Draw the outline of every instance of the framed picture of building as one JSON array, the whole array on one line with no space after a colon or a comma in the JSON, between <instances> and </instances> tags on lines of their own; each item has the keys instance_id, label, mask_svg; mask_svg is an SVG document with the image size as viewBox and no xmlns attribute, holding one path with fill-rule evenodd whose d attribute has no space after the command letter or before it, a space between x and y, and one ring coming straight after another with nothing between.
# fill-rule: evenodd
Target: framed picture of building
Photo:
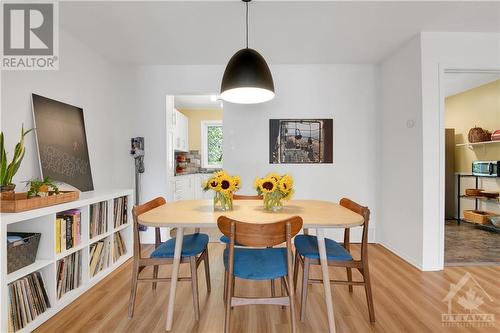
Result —
<instances>
[{"instance_id":1,"label":"framed picture of building","mask_svg":"<svg viewBox=\"0 0 500 333\"><path fill-rule=\"evenodd\" d=\"M333 119L270 119L269 126L269 160L271 164L310 164L333 163Z\"/></svg>"}]
</instances>

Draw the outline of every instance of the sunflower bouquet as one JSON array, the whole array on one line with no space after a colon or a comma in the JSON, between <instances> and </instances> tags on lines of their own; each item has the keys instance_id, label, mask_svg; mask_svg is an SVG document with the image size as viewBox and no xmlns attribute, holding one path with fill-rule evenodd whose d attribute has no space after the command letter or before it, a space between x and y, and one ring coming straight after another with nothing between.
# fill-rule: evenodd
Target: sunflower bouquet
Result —
<instances>
[{"instance_id":1,"label":"sunflower bouquet","mask_svg":"<svg viewBox=\"0 0 500 333\"><path fill-rule=\"evenodd\" d=\"M277 211L282 209L283 205L282 200L289 200L294 193L293 186L293 179L290 175L286 174L281 176L281 175L274 173L269 173L266 177L262 178L257 178L254 183L254 186L257 191L259 195L263 195L264 201L264 207L266 210Z\"/></svg>"},{"instance_id":2,"label":"sunflower bouquet","mask_svg":"<svg viewBox=\"0 0 500 333\"><path fill-rule=\"evenodd\" d=\"M203 191L213 190L215 192L214 199L214 209L224 211L231 210L233 206L233 195L240 187L240 176L231 176L222 170L214 173L215 174L202 184Z\"/></svg>"}]
</instances>

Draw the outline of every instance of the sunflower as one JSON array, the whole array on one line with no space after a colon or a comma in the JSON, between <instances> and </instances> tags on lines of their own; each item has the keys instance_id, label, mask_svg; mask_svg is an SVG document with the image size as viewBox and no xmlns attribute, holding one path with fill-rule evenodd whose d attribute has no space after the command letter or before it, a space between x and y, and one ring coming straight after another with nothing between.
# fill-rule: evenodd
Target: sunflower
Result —
<instances>
[{"instance_id":1,"label":"sunflower","mask_svg":"<svg viewBox=\"0 0 500 333\"><path fill-rule=\"evenodd\" d=\"M225 171L221 170L222 171L218 171L213 174L213 178L221 178L227 176L227 173Z\"/></svg>"},{"instance_id":2,"label":"sunflower","mask_svg":"<svg viewBox=\"0 0 500 333\"><path fill-rule=\"evenodd\" d=\"M262 183L262 180L264 180L260 178L256 178L254 181L254 184L253 185L255 189L259 190Z\"/></svg>"},{"instance_id":3,"label":"sunflower","mask_svg":"<svg viewBox=\"0 0 500 333\"><path fill-rule=\"evenodd\" d=\"M293 181L292 177L287 174L285 174L280 180L278 184L279 188L281 192L286 193L291 190L293 185Z\"/></svg>"},{"instance_id":4,"label":"sunflower","mask_svg":"<svg viewBox=\"0 0 500 333\"><path fill-rule=\"evenodd\" d=\"M220 189L220 182L218 178L216 177L211 177L208 182L209 188L215 190L215 191L219 191Z\"/></svg>"},{"instance_id":5,"label":"sunflower","mask_svg":"<svg viewBox=\"0 0 500 333\"><path fill-rule=\"evenodd\" d=\"M204 190L208 190L209 188L208 180L204 180L206 181L203 181L202 185L202 189Z\"/></svg>"},{"instance_id":6,"label":"sunflower","mask_svg":"<svg viewBox=\"0 0 500 333\"><path fill-rule=\"evenodd\" d=\"M235 176L232 178L234 186L235 189L239 189L240 188L241 180L239 176Z\"/></svg>"},{"instance_id":7,"label":"sunflower","mask_svg":"<svg viewBox=\"0 0 500 333\"><path fill-rule=\"evenodd\" d=\"M268 173L266 176L266 178L271 178L275 180L275 182L279 182L281 178L281 176L279 174L275 173Z\"/></svg>"},{"instance_id":8,"label":"sunflower","mask_svg":"<svg viewBox=\"0 0 500 333\"><path fill-rule=\"evenodd\" d=\"M226 194L229 193L233 192L235 190L235 186L232 177L231 177L226 174L222 176L218 179L220 183L220 191L226 193Z\"/></svg>"},{"instance_id":9,"label":"sunflower","mask_svg":"<svg viewBox=\"0 0 500 333\"><path fill-rule=\"evenodd\" d=\"M287 193L283 195L282 199L285 200L290 200L294 192L292 188L291 190L287 192Z\"/></svg>"},{"instance_id":10,"label":"sunflower","mask_svg":"<svg viewBox=\"0 0 500 333\"><path fill-rule=\"evenodd\" d=\"M263 179L259 187L262 192L265 193L269 193L274 192L277 186L277 181L273 178L275 177L269 177L264 179Z\"/></svg>"}]
</instances>

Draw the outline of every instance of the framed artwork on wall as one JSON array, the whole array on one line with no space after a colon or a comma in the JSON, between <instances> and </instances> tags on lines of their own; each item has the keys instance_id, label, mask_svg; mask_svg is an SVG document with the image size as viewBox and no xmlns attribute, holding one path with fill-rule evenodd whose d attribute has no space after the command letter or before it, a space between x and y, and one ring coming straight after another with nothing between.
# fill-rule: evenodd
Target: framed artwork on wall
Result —
<instances>
[{"instance_id":1,"label":"framed artwork on wall","mask_svg":"<svg viewBox=\"0 0 500 333\"><path fill-rule=\"evenodd\" d=\"M270 119L269 124L269 162L272 164L312 164L333 163L333 119Z\"/></svg>"},{"instance_id":2,"label":"framed artwork on wall","mask_svg":"<svg viewBox=\"0 0 500 333\"><path fill-rule=\"evenodd\" d=\"M94 189L87 144L83 112L83 109L45 97L34 94L32 94L32 101L34 121L36 129L36 137L40 162L42 177L48 177L53 180L63 182L73 186L82 191L91 191Z\"/></svg>"}]
</instances>

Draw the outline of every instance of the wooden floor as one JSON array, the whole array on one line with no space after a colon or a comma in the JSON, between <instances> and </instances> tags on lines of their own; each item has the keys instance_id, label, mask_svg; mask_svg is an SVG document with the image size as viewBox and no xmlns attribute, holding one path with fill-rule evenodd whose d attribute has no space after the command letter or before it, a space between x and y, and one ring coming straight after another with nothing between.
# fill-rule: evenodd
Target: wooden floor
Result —
<instances>
[{"instance_id":1,"label":"wooden floor","mask_svg":"<svg viewBox=\"0 0 500 333\"><path fill-rule=\"evenodd\" d=\"M451 267L439 272L421 272L378 245L370 245L369 252L377 323L369 323L363 287L354 287L354 293L350 295L346 286L333 286L333 295L337 332L500 332L500 266ZM132 263L128 262L34 332L40 333L71 332L164 332L169 283L160 284L157 291L153 292L149 283L139 285L135 316L132 320L127 318L127 307L129 296ZM223 266L221 260L223 245L211 244L209 248L211 264L212 293L207 295L204 276L201 266L199 277L201 318L198 323L194 322L190 282L179 282L174 317L173 332L223 332ZM448 292L451 283L457 283L466 272L470 273L494 301L482 295L484 303L480 307L481 313L495 314L495 327L471 328L455 328L442 327L441 314L447 312L447 303L442 301ZM232 319L232 332L289 332L289 313L277 306L252 306L234 308ZM300 332L327 332L327 319L323 295L323 285L310 286L306 321L299 324ZM236 294L256 295L269 293L269 283L237 280ZM345 278L345 270L331 269L331 274L338 278ZM181 265L181 276L187 275L189 265ZM313 270L313 275L320 278L320 270ZM164 275L169 273L169 268L160 272ZM142 274L152 274L149 269ZM354 252L359 251L358 247L354 246ZM296 298L300 301L300 292Z\"/></svg>"}]
</instances>

